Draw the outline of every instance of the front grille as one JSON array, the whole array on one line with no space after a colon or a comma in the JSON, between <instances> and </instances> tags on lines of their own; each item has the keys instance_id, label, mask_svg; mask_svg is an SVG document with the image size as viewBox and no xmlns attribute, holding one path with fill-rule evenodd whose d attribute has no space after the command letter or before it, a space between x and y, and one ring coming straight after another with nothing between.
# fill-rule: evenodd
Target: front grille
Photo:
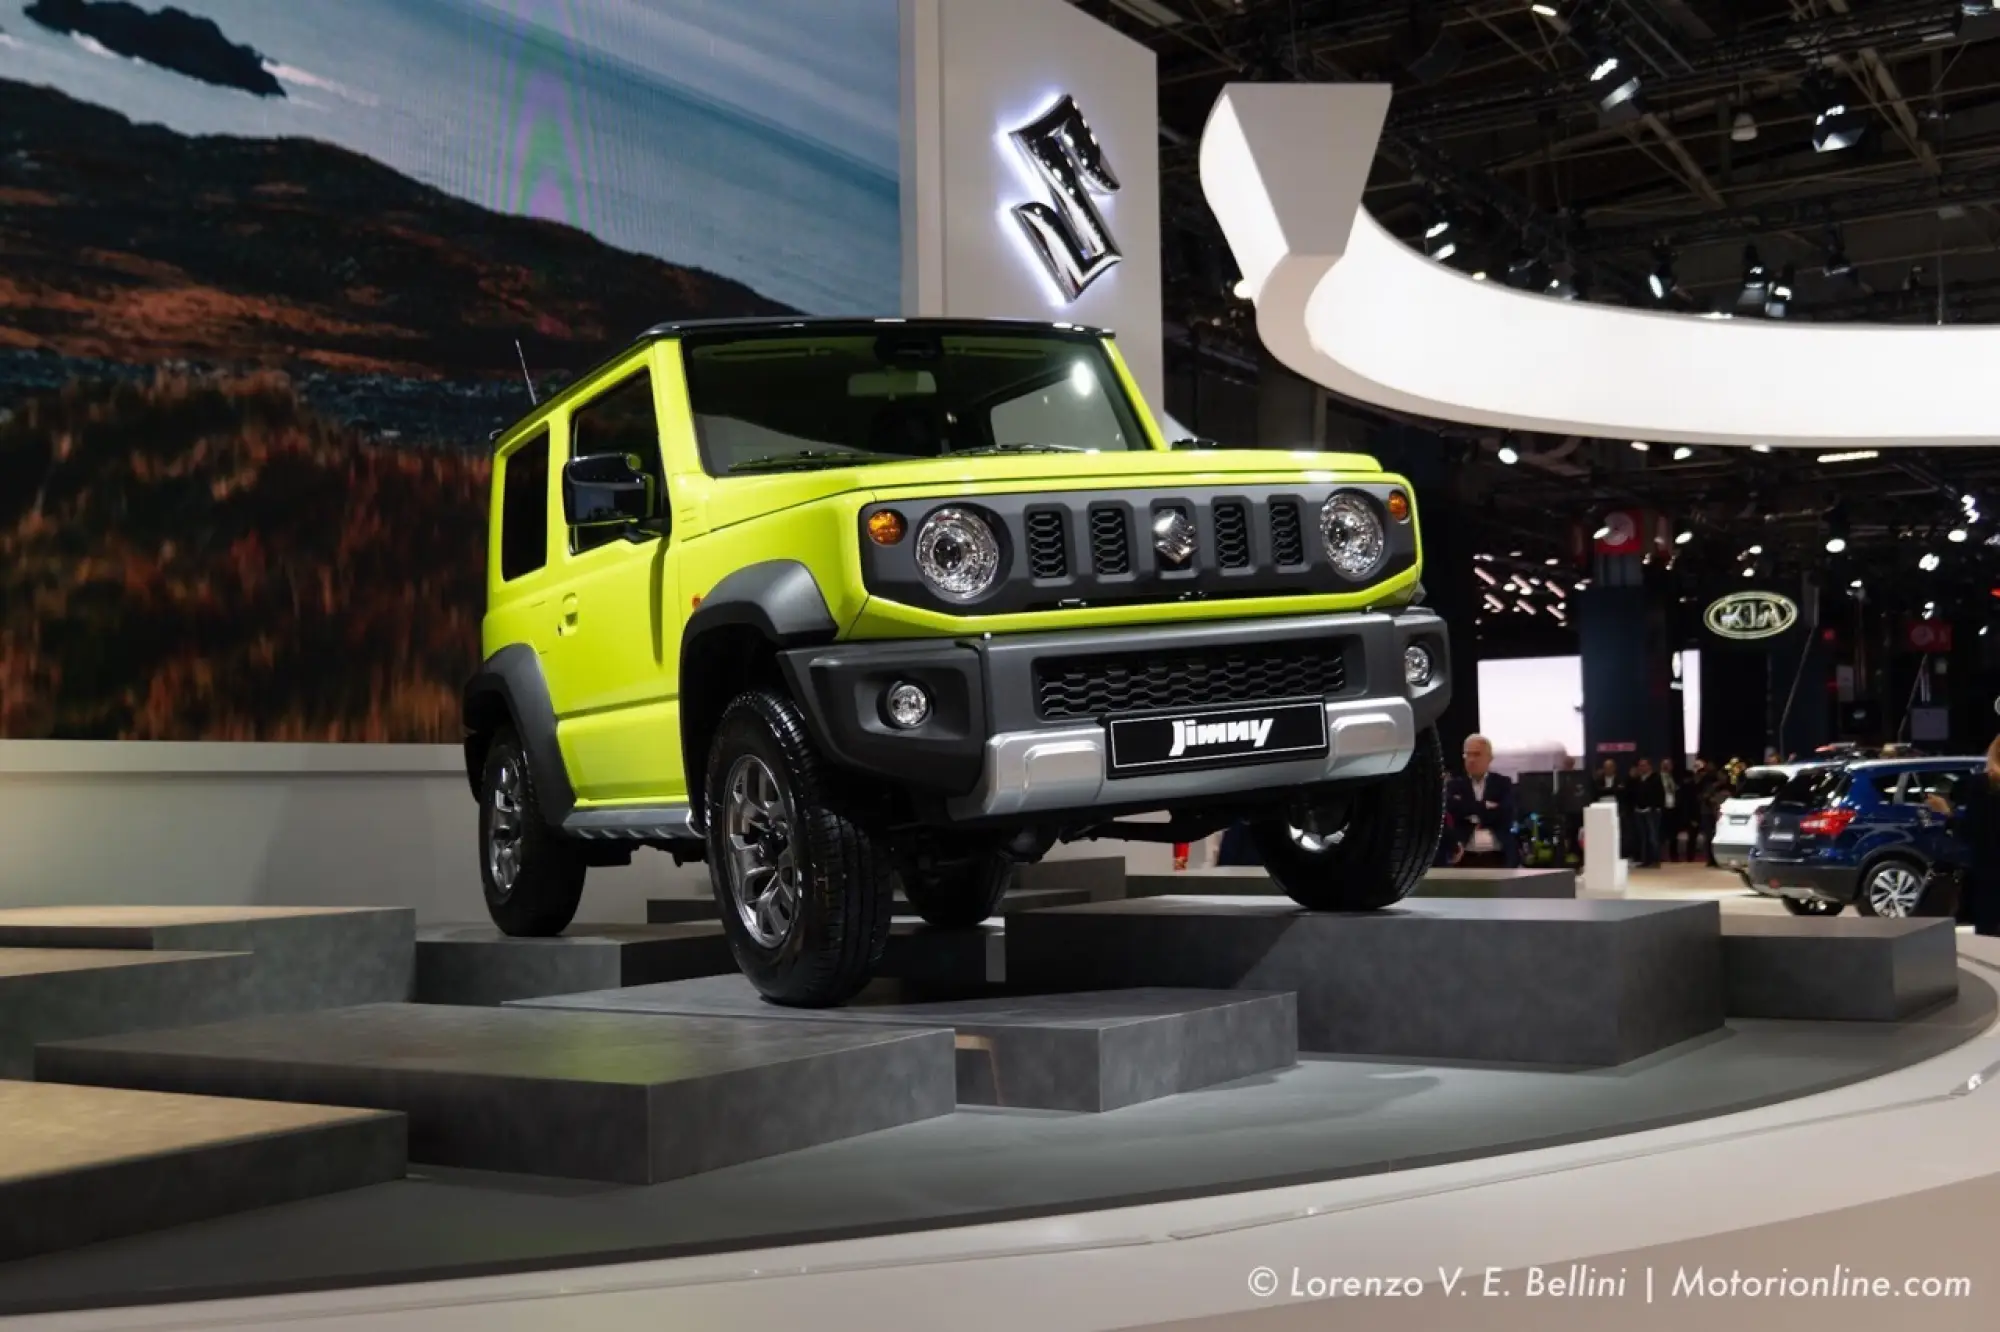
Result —
<instances>
[{"instance_id":1,"label":"front grille","mask_svg":"<svg viewBox=\"0 0 2000 1332\"><path fill-rule=\"evenodd\" d=\"M1242 501L1226 500L1217 503L1213 509L1217 564L1224 569L1238 569L1250 567L1252 556L1247 508Z\"/></svg>"},{"instance_id":2,"label":"front grille","mask_svg":"<svg viewBox=\"0 0 2000 1332\"><path fill-rule=\"evenodd\" d=\"M1132 568L1129 529L1126 513L1123 508L1111 506L1095 506L1090 510L1089 523L1093 570L1100 576L1115 576L1129 574Z\"/></svg>"},{"instance_id":3,"label":"front grille","mask_svg":"<svg viewBox=\"0 0 2000 1332\"><path fill-rule=\"evenodd\" d=\"M1297 503L1289 501L1282 501L1272 504L1270 511L1273 560L1280 567L1297 567L1305 564L1306 556L1302 521Z\"/></svg>"},{"instance_id":4,"label":"front grille","mask_svg":"<svg viewBox=\"0 0 2000 1332\"><path fill-rule=\"evenodd\" d=\"M1038 714L1049 720L1314 697L1339 693L1345 686L1345 654L1340 641L1324 641L1159 653L1108 654L1094 657L1054 658L1035 663L1035 679Z\"/></svg>"},{"instance_id":5,"label":"front grille","mask_svg":"<svg viewBox=\"0 0 2000 1332\"><path fill-rule=\"evenodd\" d=\"M1027 514L1026 539L1030 575L1037 580L1063 579L1068 573L1068 563L1065 519L1062 512L1054 510L1035 510Z\"/></svg>"}]
</instances>

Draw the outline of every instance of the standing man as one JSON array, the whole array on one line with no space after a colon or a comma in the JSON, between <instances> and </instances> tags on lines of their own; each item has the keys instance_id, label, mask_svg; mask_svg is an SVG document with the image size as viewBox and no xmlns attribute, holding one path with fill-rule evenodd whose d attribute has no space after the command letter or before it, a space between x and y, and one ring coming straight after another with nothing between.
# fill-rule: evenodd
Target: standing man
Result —
<instances>
[{"instance_id":1,"label":"standing man","mask_svg":"<svg viewBox=\"0 0 2000 1332\"><path fill-rule=\"evenodd\" d=\"M1637 865L1641 868L1655 868L1659 866L1664 802L1662 781L1649 759L1640 758L1634 767L1628 787L1630 807L1637 837Z\"/></svg>"},{"instance_id":2,"label":"standing man","mask_svg":"<svg viewBox=\"0 0 2000 1332\"><path fill-rule=\"evenodd\" d=\"M1453 832L1464 852L1455 863L1469 868L1515 868L1518 864L1518 849L1514 835L1516 818L1513 785L1508 777L1490 771L1493 755L1491 744L1484 736L1468 736L1463 749L1465 776L1451 779L1446 788L1446 807Z\"/></svg>"},{"instance_id":3,"label":"standing man","mask_svg":"<svg viewBox=\"0 0 2000 1332\"><path fill-rule=\"evenodd\" d=\"M1691 800L1672 757L1662 757L1657 771L1662 794L1661 813L1662 837L1666 860L1678 862L1682 859L1681 842L1684 835L1692 837L1695 825Z\"/></svg>"}]
</instances>

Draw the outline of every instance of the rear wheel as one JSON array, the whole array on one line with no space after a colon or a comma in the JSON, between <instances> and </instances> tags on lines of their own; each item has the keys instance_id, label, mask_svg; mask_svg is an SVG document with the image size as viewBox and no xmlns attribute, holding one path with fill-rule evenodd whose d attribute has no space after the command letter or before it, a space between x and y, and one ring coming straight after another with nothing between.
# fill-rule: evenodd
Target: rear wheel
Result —
<instances>
[{"instance_id":1,"label":"rear wheel","mask_svg":"<svg viewBox=\"0 0 2000 1332\"><path fill-rule=\"evenodd\" d=\"M1400 900L1415 888L1435 860L1443 823L1443 766L1438 734L1430 728L1420 733L1413 757L1401 773L1342 795L1302 827L1285 818L1257 821L1250 827L1261 861L1273 879L1293 900L1311 910L1348 911L1379 909Z\"/></svg>"},{"instance_id":2,"label":"rear wheel","mask_svg":"<svg viewBox=\"0 0 2000 1332\"><path fill-rule=\"evenodd\" d=\"M1925 874L1920 866L1901 859L1890 859L1875 863L1865 872L1856 905L1862 915L1887 918L1906 918L1917 915L1923 893Z\"/></svg>"},{"instance_id":3,"label":"rear wheel","mask_svg":"<svg viewBox=\"0 0 2000 1332\"><path fill-rule=\"evenodd\" d=\"M490 738L482 777L479 828L482 881L490 917L503 933L517 937L558 936L575 917L587 871L581 848L548 826L540 807L538 791L519 738L511 728L502 727Z\"/></svg>"},{"instance_id":4,"label":"rear wheel","mask_svg":"<svg viewBox=\"0 0 2000 1332\"><path fill-rule=\"evenodd\" d=\"M798 1007L829 1007L851 998L870 978L888 939L893 878L889 859L858 812L833 796L796 705L781 694L766 690L741 694L725 711L714 735L706 771L705 816L711 882L737 965L767 999Z\"/></svg>"},{"instance_id":5,"label":"rear wheel","mask_svg":"<svg viewBox=\"0 0 2000 1332\"><path fill-rule=\"evenodd\" d=\"M1813 899L1788 897L1782 899L1787 910L1793 915L1805 917L1828 917L1840 915L1844 908L1844 904L1823 899Z\"/></svg>"}]
</instances>

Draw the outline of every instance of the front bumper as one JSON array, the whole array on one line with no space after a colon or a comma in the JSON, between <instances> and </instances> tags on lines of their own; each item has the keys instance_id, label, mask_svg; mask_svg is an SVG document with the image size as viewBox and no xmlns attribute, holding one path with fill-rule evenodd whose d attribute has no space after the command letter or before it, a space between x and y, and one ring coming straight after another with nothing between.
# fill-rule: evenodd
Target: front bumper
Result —
<instances>
[{"instance_id":1,"label":"front bumper","mask_svg":"<svg viewBox=\"0 0 2000 1332\"><path fill-rule=\"evenodd\" d=\"M1408 610L924 642L851 642L785 652L781 663L818 746L836 765L910 790L920 806L946 822L1030 821L1087 809L1148 808L1393 774L1407 765L1422 730L1434 724L1449 700L1450 663L1447 628L1435 612ZM1111 718L1176 715L1211 704L1244 705L1300 701L1293 678L1255 663L1285 659L1284 654L1317 654L1338 664L1326 677L1334 686L1313 694L1326 712L1325 754L1129 776L1112 772L1108 724ZM1071 707L1051 716L1043 665L1139 659L1167 662L1203 655L1252 663L1235 673L1235 694L1213 698L1176 697L1168 704L1081 715ZM880 714L880 697L892 684L905 680L921 685L933 700L932 717L914 730L896 731ZM1432 653L1430 683L1414 690L1404 682L1403 651L1419 641ZM1244 697L1267 685L1280 694Z\"/></svg>"}]
</instances>

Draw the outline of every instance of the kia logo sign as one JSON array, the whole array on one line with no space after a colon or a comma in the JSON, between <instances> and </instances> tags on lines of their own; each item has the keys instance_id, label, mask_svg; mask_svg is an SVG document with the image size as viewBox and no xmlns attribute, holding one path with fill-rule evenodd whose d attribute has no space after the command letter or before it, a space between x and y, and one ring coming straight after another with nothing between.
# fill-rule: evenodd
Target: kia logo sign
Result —
<instances>
[{"instance_id":1,"label":"kia logo sign","mask_svg":"<svg viewBox=\"0 0 2000 1332\"><path fill-rule=\"evenodd\" d=\"M1720 637L1738 640L1754 640L1779 636L1789 629L1798 621L1798 607L1790 599L1772 592L1742 592L1722 597L1708 607L1704 619L1709 630Z\"/></svg>"}]
</instances>

